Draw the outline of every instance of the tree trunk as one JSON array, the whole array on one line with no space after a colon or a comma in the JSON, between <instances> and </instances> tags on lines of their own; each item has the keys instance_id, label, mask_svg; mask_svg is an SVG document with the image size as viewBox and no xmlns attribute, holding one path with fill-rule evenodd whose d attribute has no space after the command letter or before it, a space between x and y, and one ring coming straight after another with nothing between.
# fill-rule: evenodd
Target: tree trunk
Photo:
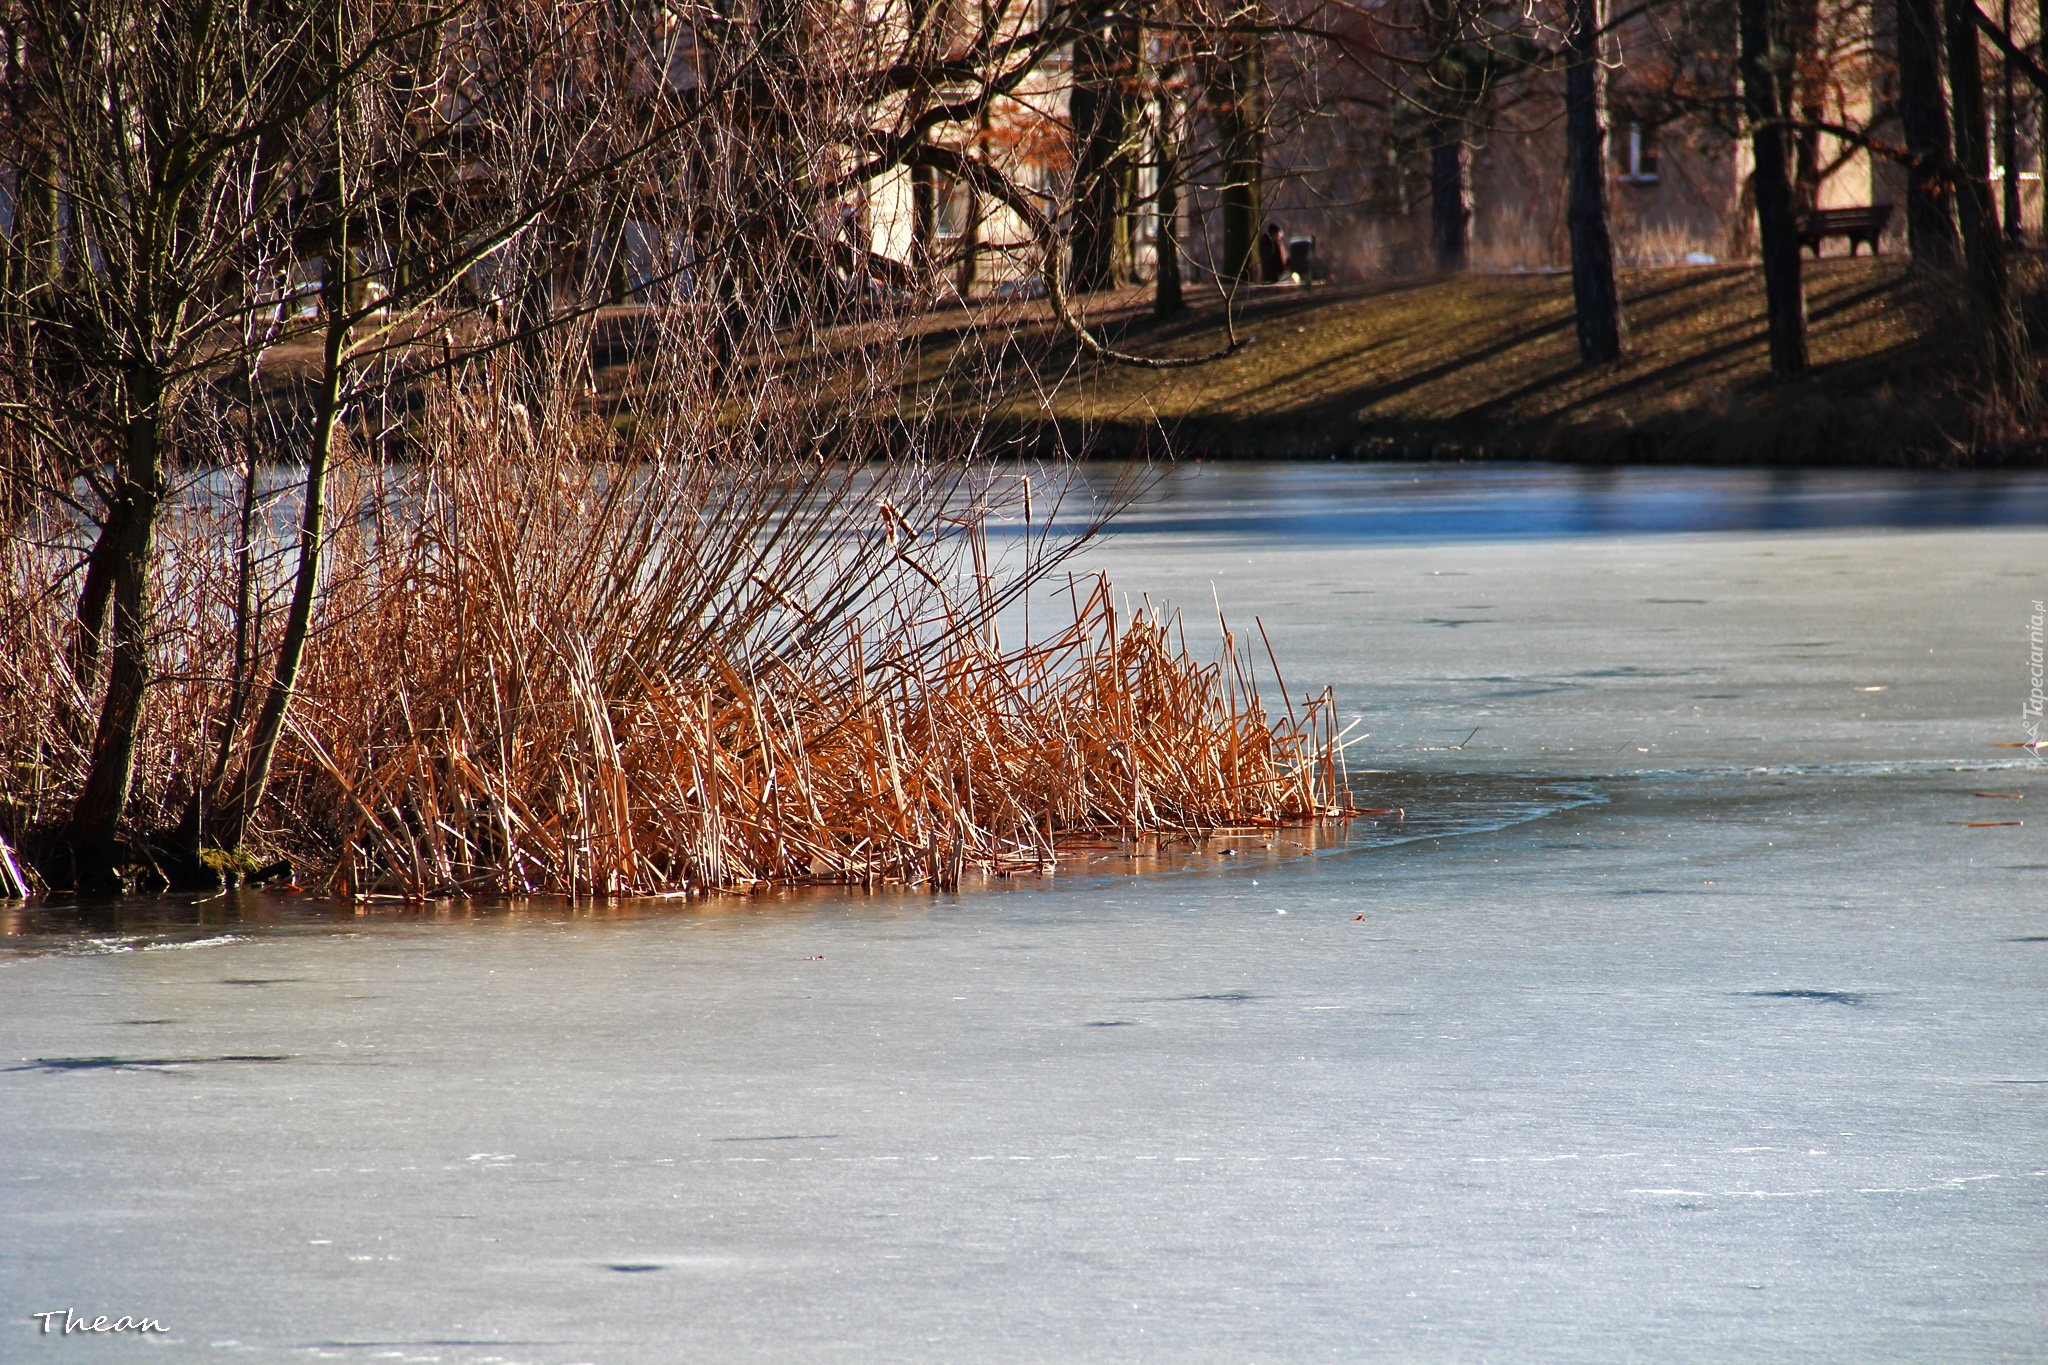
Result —
<instances>
[{"instance_id":1,"label":"tree trunk","mask_svg":"<svg viewBox=\"0 0 2048 1365\"><path fill-rule=\"evenodd\" d=\"M1999 159L2003 174L2001 216L2006 244L2015 251L2025 246L2020 185L2018 127L2018 114L2014 88L2015 66L2012 54L2007 51L2001 63L2001 103L1999 121ZM2003 0L2001 20L2004 37L2010 44L2013 30L2012 0Z\"/></svg>"},{"instance_id":2,"label":"tree trunk","mask_svg":"<svg viewBox=\"0 0 2048 1365\"><path fill-rule=\"evenodd\" d=\"M968 181L965 187L967 198L960 247L960 257L956 273L955 288L959 300L964 304L970 299L977 282L983 220L988 205L976 182ZM988 157L989 113L985 108L981 114L977 150L983 161Z\"/></svg>"},{"instance_id":3,"label":"tree trunk","mask_svg":"<svg viewBox=\"0 0 2048 1365\"><path fill-rule=\"evenodd\" d=\"M551 216L530 228L520 256L522 271L513 319L514 343L509 351L516 362L519 398L527 407L536 429L562 398L564 387L559 358L550 343L557 313L557 280L576 248L571 228ZM365 279L353 257L336 264L348 283L343 310L357 310L367 301Z\"/></svg>"},{"instance_id":4,"label":"tree trunk","mask_svg":"<svg viewBox=\"0 0 2048 1365\"><path fill-rule=\"evenodd\" d=\"M126 516L126 503L117 499L108 506L104 522L86 561L86 572L76 609L72 667L78 691L89 696L97 684L114 587L116 564L123 538L117 524Z\"/></svg>"},{"instance_id":5,"label":"tree trunk","mask_svg":"<svg viewBox=\"0 0 2048 1365\"><path fill-rule=\"evenodd\" d=\"M1122 24L1089 33L1075 43L1069 114L1075 146L1074 213L1070 239L1069 292L1091 292L1112 288L1116 283L1118 223L1123 208L1124 148L1129 123L1128 90L1136 54L1136 30Z\"/></svg>"},{"instance_id":6,"label":"tree trunk","mask_svg":"<svg viewBox=\"0 0 2048 1365\"><path fill-rule=\"evenodd\" d=\"M1982 333L1996 384L2002 393L2012 394L2017 372L2017 331L2011 308L2009 283L1990 180L1990 134L1983 90L1975 0L1946 0L1948 59L1955 142L1957 208L1965 260L1966 287L1973 317Z\"/></svg>"},{"instance_id":7,"label":"tree trunk","mask_svg":"<svg viewBox=\"0 0 2048 1365\"><path fill-rule=\"evenodd\" d=\"M1256 282L1258 275L1258 241L1261 230L1264 129L1262 105L1263 54L1259 37L1240 37L1225 64L1225 85L1217 101L1218 140L1223 180L1220 193L1223 245L1221 278L1227 284Z\"/></svg>"},{"instance_id":8,"label":"tree trunk","mask_svg":"<svg viewBox=\"0 0 2048 1365\"><path fill-rule=\"evenodd\" d=\"M961 302L965 303L971 296L977 280L982 217L985 210L982 196L971 182L963 188L966 198L959 248L959 259L955 270L954 289Z\"/></svg>"},{"instance_id":9,"label":"tree trunk","mask_svg":"<svg viewBox=\"0 0 2048 1365\"><path fill-rule=\"evenodd\" d=\"M1469 150L1464 140L1462 123L1439 123L1436 138L1431 148L1431 212L1433 253L1437 269L1448 272L1462 271L1468 267L1471 214Z\"/></svg>"},{"instance_id":10,"label":"tree trunk","mask_svg":"<svg viewBox=\"0 0 2048 1365\"><path fill-rule=\"evenodd\" d=\"M30 145L15 154L20 158L14 178L14 219L11 232L5 235L6 280L5 285L9 299L26 298L35 284L54 278L58 229L54 157L47 148Z\"/></svg>"},{"instance_id":11,"label":"tree trunk","mask_svg":"<svg viewBox=\"0 0 2048 1365\"><path fill-rule=\"evenodd\" d=\"M910 168L912 208L910 265L922 289L930 289L935 258L937 190L936 171L928 164L916 163Z\"/></svg>"},{"instance_id":12,"label":"tree trunk","mask_svg":"<svg viewBox=\"0 0 2048 1365\"><path fill-rule=\"evenodd\" d=\"M691 114L696 130L688 142L687 181L695 191L688 221L691 295L704 301L710 313L702 332L709 392L722 392L734 362L740 305L734 281L738 271L728 245L734 230L732 214L735 147L700 91L691 100ZM713 80L725 78L715 64L710 73Z\"/></svg>"},{"instance_id":13,"label":"tree trunk","mask_svg":"<svg viewBox=\"0 0 2048 1365\"><path fill-rule=\"evenodd\" d=\"M1951 157L1950 128L1942 80L1942 22L1937 11L1941 0L1897 0L1897 28L1899 107L1903 135L1911 160L1908 169L1907 220L1909 247L1916 265L1939 271L1953 270L1958 259L1958 237L1947 170Z\"/></svg>"},{"instance_id":14,"label":"tree trunk","mask_svg":"<svg viewBox=\"0 0 2048 1365\"><path fill-rule=\"evenodd\" d=\"M1742 78L1754 157L1754 186L1766 295L1772 376L1783 381L1804 373L1808 360L1800 253L1789 168L1788 143L1776 63L1783 54L1774 50L1771 0L1739 0Z\"/></svg>"},{"instance_id":15,"label":"tree trunk","mask_svg":"<svg viewBox=\"0 0 2048 1365\"><path fill-rule=\"evenodd\" d=\"M1568 226L1570 230L1577 338L1581 362L1592 365L1617 359L1623 346L1620 302L1609 225L1609 201L1605 151L1607 136L1605 69L1600 60L1601 35L1606 15L1605 0L1570 0L1566 38L1569 54L1566 72L1566 130L1569 166Z\"/></svg>"},{"instance_id":16,"label":"tree trunk","mask_svg":"<svg viewBox=\"0 0 2048 1365\"><path fill-rule=\"evenodd\" d=\"M1178 127L1173 98L1164 87L1164 72L1157 100L1156 151L1157 177L1154 296L1153 311L1156 317L1171 317L1185 310L1178 232L1179 203L1178 198L1179 162Z\"/></svg>"},{"instance_id":17,"label":"tree trunk","mask_svg":"<svg viewBox=\"0 0 2048 1365\"><path fill-rule=\"evenodd\" d=\"M129 376L131 413L124 438L117 515L110 517L100 536L108 541L113 617L108 679L85 782L73 810L67 834L80 890L102 891L118 889L116 848L133 776L136 749L150 673L148 642L148 572L155 527L165 493L161 454L162 376L144 370Z\"/></svg>"},{"instance_id":18,"label":"tree trunk","mask_svg":"<svg viewBox=\"0 0 2048 1365\"><path fill-rule=\"evenodd\" d=\"M1819 0L1775 0L1773 43L1780 56L1772 63L1778 91L1777 109L1797 126L1786 131L1795 214L1813 211L1819 204L1823 171L1819 124L1824 116L1824 81L1800 79L1801 57L1817 57L1821 50Z\"/></svg>"}]
</instances>

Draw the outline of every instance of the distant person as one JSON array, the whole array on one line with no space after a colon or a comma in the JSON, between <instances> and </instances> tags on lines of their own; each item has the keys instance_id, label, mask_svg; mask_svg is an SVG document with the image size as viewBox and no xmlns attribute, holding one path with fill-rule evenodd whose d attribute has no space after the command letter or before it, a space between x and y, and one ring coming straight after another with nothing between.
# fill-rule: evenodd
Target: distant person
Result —
<instances>
[{"instance_id":1,"label":"distant person","mask_svg":"<svg viewBox=\"0 0 2048 1365\"><path fill-rule=\"evenodd\" d=\"M1269 223L1259 242L1259 274L1261 282L1270 284L1280 282L1286 273L1286 253L1283 231L1277 223Z\"/></svg>"},{"instance_id":2,"label":"distant person","mask_svg":"<svg viewBox=\"0 0 2048 1365\"><path fill-rule=\"evenodd\" d=\"M1286 273L1292 276L1300 283L1306 284L1323 279L1325 273L1315 255L1316 239L1312 236L1292 238L1287 244Z\"/></svg>"}]
</instances>

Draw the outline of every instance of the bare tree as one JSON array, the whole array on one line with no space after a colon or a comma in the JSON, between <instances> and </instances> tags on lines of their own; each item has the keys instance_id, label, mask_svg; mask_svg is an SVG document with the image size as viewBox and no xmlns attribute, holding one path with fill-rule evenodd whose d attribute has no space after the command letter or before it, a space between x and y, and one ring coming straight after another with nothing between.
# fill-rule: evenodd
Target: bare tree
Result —
<instances>
[{"instance_id":1,"label":"bare tree","mask_svg":"<svg viewBox=\"0 0 2048 1365\"><path fill-rule=\"evenodd\" d=\"M1947 51L1955 149L1955 187L1971 312L1985 342L1996 388L2007 396L2017 396L2020 340L2010 297L2010 283L1990 179L1991 163L1989 116L1983 90L1979 25L1983 17L1973 0L1946 0Z\"/></svg>"},{"instance_id":2,"label":"bare tree","mask_svg":"<svg viewBox=\"0 0 2048 1365\"><path fill-rule=\"evenodd\" d=\"M1086 32L1073 44L1073 80L1069 94L1069 120L1075 141L1073 203L1068 270L1070 290L1087 293L1111 288L1118 282L1120 257L1128 255L1129 242L1118 240L1130 206L1139 120L1137 116L1139 27L1129 20L1111 20Z\"/></svg>"},{"instance_id":3,"label":"bare tree","mask_svg":"<svg viewBox=\"0 0 2048 1365\"><path fill-rule=\"evenodd\" d=\"M278 304L259 279L242 279L293 194L293 177L272 162L284 131L311 116L335 71L317 72L306 58L335 17L333 8L184 8L101 0L78 7L24 0L7 25L27 56L11 89L14 184L56 211L43 215L23 253L55 262L54 270L10 272L8 346L16 391L5 413L18 442L51 451L46 467L78 474L96 501L98 525L79 598L74 666L81 694L102 689L87 768L68 821L67 838L80 886L111 883L151 684L152 553L187 405L196 387L234 363L235 339L250 314Z\"/></svg>"},{"instance_id":4,"label":"bare tree","mask_svg":"<svg viewBox=\"0 0 2048 1365\"><path fill-rule=\"evenodd\" d=\"M1267 127L1269 115L1263 6L1256 0L1249 0L1220 12L1211 22L1217 37L1200 59L1205 70L1206 104L1216 134L1222 240L1219 276L1230 283L1248 283L1258 280L1258 240L1262 230Z\"/></svg>"},{"instance_id":5,"label":"bare tree","mask_svg":"<svg viewBox=\"0 0 2048 1365\"><path fill-rule=\"evenodd\" d=\"M1158 73L1155 87L1153 124L1154 158L1157 185L1154 206L1155 236L1154 315L1165 319L1185 311L1180 234L1181 153L1184 119L1175 87L1175 66L1167 63Z\"/></svg>"},{"instance_id":6,"label":"bare tree","mask_svg":"<svg viewBox=\"0 0 2048 1365\"><path fill-rule=\"evenodd\" d=\"M1568 205L1578 348L1582 363L1597 364L1618 358L1622 344L1620 301L1609 223L1605 68L1601 52L1606 7L1602 0L1567 0L1565 36Z\"/></svg>"},{"instance_id":7,"label":"bare tree","mask_svg":"<svg viewBox=\"0 0 2048 1365\"><path fill-rule=\"evenodd\" d=\"M1944 23L1939 0L1896 0L1896 38L1900 118L1908 160L1907 222L1910 248L1916 263L1942 272L1954 268L1958 254L1957 229L1946 170L1951 160L1950 128L1943 84Z\"/></svg>"},{"instance_id":8,"label":"bare tree","mask_svg":"<svg viewBox=\"0 0 2048 1365\"><path fill-rule=\"evenodd\" d=\"M1804 373L1808 363L1805 311L1784 93L1790 55L1782 41L1772 0L1739 0L1742 84L1753 151L1753 181L1764 274L1772 376L1783 381Z\"/></svg>"}]
</instances>

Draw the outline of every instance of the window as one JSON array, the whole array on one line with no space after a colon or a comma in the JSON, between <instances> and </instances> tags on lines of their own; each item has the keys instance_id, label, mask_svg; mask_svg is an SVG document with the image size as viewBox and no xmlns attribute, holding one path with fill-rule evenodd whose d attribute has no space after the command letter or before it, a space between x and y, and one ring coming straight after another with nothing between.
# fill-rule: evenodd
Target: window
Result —
<instances>
[{"instance_id":1,"label":"window","mask_svg":"<svg viewBox=\"0 0 2048 1365\"><path fill-rule=\"evenodd\" d=\"M1617 151L1621 166L1620 178L1624 183L1647 186L1659 183L1659 155L1655 137L1655 129L1631 122L1619 131Z\"/></svg>"}]
</instances>

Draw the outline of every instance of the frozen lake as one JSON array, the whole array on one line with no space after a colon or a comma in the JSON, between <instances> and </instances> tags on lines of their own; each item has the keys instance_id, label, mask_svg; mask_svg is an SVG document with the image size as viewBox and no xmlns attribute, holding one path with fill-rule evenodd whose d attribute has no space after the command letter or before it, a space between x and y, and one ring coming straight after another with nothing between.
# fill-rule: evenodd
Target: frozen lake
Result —
<instances>
[{"instance_id":1,"label":"frozen lake","mask_svg":"<svg viewBox=\"0 0 2048 1365\"><path fill-rule=\"evenodd\" d=\"M703 1360L1072 1361L1987 1360L2048 1359L2048 768L2021 749L2029 619L2048 591L2048 478L1199 465L1174 473L1086 563L1204 623L1215 591L1235 624L1260 616L1296 690L1331 683L1371 736L1352 755L1412 823L1126 877L1077 865L1049 884L959 895L801 896L678 911L644 907L336 919L265 899L89 917L0 913L0 1360L181 1358L558 1364ZM41 1336L32 1312L158 1318L160 1336Z\"/></svg>"}]
</instances>

